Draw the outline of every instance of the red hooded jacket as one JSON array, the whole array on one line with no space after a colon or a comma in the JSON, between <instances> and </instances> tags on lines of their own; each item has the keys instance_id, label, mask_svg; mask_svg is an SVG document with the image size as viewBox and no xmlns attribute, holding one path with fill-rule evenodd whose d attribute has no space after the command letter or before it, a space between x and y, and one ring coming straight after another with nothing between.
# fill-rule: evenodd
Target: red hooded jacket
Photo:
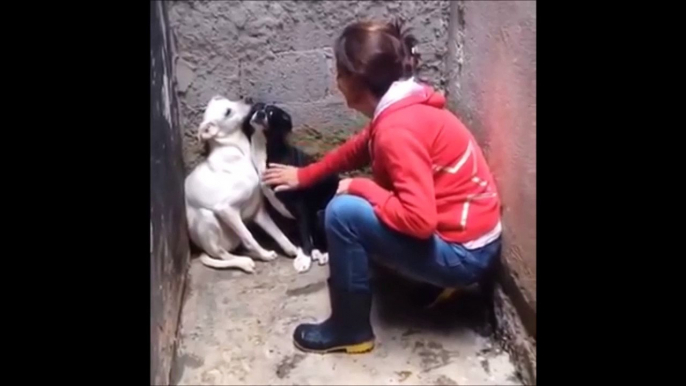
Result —
<instances>
[{"instance_id":1,"label":"red hooded jacket","mask_svg":"<svg viewBox=\"0 0 686 386\"><path fill-rule=\"evenodd\" d=\"M315 163L299 170L298 176L301 186L307 186L326 175L347 171L366 166L371 160L373 180L355 177L349 187L349 193L364 198L370 202L381 221L392 229L424 240L436 233L445 241L470 245L475 249L500 235L500 202L492 175L480 148L472 135L456 116L444 108L446 98L425 85L419 91L411 93L385 107L362 131Z\"/></svg>"}]
</instances>

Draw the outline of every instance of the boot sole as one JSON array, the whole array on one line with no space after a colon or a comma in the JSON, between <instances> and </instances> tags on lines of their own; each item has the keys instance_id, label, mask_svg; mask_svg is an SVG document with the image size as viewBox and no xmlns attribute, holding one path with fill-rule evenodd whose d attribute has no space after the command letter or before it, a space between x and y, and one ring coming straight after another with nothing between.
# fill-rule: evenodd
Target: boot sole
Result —
<instances>
[{"instance_id":1,"label":"boot sole","mask_svg":"<svg viewBox=\"0 0 686 386\"><path fill-rule=\"evenodd\" d=\"M360 354L370 352L374 347L375 343L374 340L352 345L340 346L335 347L323 350L319 350L309 349L305 348L300 345L294 340L293 343L299 350L310 353L324 354L328 353L339 352L343 351L348 354Z\"/></svg>"}]
</instances>

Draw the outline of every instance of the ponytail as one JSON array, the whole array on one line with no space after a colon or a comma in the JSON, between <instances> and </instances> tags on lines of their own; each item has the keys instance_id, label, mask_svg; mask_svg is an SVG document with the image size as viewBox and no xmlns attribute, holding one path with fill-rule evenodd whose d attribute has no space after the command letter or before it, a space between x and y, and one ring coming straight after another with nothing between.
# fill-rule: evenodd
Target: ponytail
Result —
<instances>
[{"instance_id":1,"label":"ponytail","mask_svg":"<svg viewBox=\"0 0 686 386\"><path fill-rule=\"evenodd\" d=\"M348 25L337 39L334 45L334 54L339 75L351 76L363 84L378 98L382 97L393 82L402 79L406 79L416 75L420 57L416 47L418 40L410 33L410 29L403 29L404 22L399 18L389 22L362 21Z\"/></svg>"}]
</instances>

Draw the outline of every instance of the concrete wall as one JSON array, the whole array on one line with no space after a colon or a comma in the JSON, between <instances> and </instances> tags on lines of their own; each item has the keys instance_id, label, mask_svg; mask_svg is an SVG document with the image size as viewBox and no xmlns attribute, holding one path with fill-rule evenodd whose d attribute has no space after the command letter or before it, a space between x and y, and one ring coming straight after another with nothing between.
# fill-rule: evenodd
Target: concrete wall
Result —
<instances>
[{"instance_id":1,"label":"concrete wall","mask_svg":"<svg viewBox=\"0 0 686 386\"><path fill-rule=\"evenodd\" d=\"M483 146L496 179L504 205L504 231L503 268L501 284L496 291L500 299L496 301L501 326L508 330L515 354L521 357L523 376L535 379L536 294L536 1L461 1L451 4L450 40L448 66L452 70L447 74L450 105L462 118ZM506 303L512 301L514 310Z\"/></svg>"},{"instance_id":2,"label":"concrete wall","mask_svg":"<svg viewBox=\"0 0 686 386\"><path fill-rule=\"evenodd\" d=\"M151 57L150 80L150 220L150 333L151 337L150 358L150 380L152 385L168 384L171 364L174 353L183 288L189 260L189 246L186 227L183 186L184 172L180 129L175 91L173 85L172 54L165 1L150 2L150 53Z\"/></svg>"},{"instance_id":3,"label":"concrete wall","mask_svg":"<svg viewBox=\"0 0 686 386\"><path fill-rule=\"evenodd\" d=\"M291 112L302 144L316 154L333 146L349 135L350 131L361 127L367 120L347 108L336 86L332 47L334 39L348 23L364 18L377 18L388 19L395 16L403 17L413 29L420 42L418 48L423 58L422 76L439 88L445 84L444 69L448 35L449 1L279 1L226 1L196 2L178 1L171 4L170 15L171 26L178 42L178 55L176 66L184 134L184 158L189 169L199 161L201 149L194 137L203 109L213 94L221 93L229 97L250 96L281 104Z\"/></svg>"}]
</instances>

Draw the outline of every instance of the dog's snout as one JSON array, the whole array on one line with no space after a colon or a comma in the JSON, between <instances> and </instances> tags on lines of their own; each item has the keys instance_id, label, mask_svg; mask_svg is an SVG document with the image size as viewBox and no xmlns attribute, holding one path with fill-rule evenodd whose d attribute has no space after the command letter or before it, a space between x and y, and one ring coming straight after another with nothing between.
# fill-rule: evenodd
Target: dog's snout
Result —
<instances>
[{"instance_id":1,"label":"dog's snout","mask_svg":"<svg viewBox=\"0 0 686 386\"><path fill-rule=\"evenodd\" d=\"M266 116L263 110L256 111L255 118L259 120L264 120Z\"/></svg>"}]
</instances>

